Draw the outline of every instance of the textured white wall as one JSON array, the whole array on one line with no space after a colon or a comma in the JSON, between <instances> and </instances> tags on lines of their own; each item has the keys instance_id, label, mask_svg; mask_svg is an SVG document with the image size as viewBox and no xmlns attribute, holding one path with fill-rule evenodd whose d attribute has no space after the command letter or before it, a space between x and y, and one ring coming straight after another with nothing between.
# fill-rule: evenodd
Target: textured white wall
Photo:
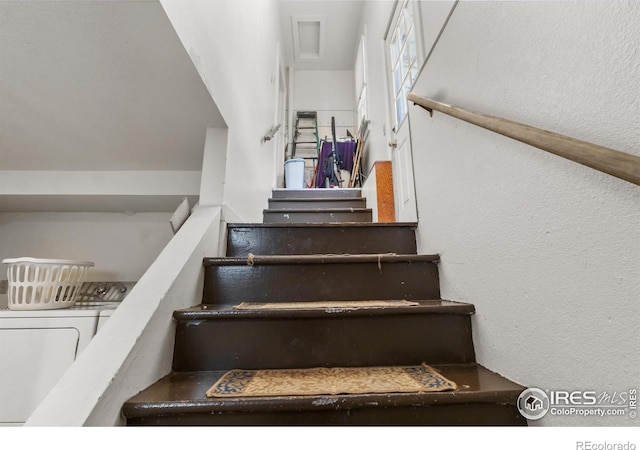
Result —
<instances>
[{"instance_id":1,"label":"textured white wall","mask_svg":"<svg viewBox=\"0 0 640 450\"><path fill-rule=\"evenodd\" d=\"M335 117L336 133L338 137L345 137L347 129L355 136L354 75L352 70L302 70L294 71L293 84L293 105L294 111L316 111L318 119L318 132L321 139L331 136L331 117Z\"/></svg>"},{"instance_id":2,"label":"textured white wall","mask_svg":"<svg viewBox=\"0 0 640 450\"><path fill-rule=\"evenodd\" d=\"M473 326L478 362L520 383L545 389L583 389L619 392L637 386L640 376L638 322L638 301L640 297L640 187L631 184L438 113L432 117L414 105L410 110L419 215L419 251L441 253L442 298L475 303L477 310ZM640 84L640 3L632 2L460 2L414 90L419 94L492 115L500 116L627 152L640 155L640 103L637 91ZM535 424L562 425L638 425L628 418L547 417Z\"/></svg>"},{"instance_id":3,"label":"textured white wall","mask_svg":"<svg viewBox=\"0 0 640 450\"><path fill-rule=\"evenodd\" d=\"M262 137L274 126L276 78L275 70L279 37L279 26L276 1L247 0L241 2L229 0L209 1L161 0L163 7L224 119L228 128L224 193L224 203L234 209L244 221L262 221L262 211L267 205L267 200L274 185L275 140L262 143Z\"/></svg>"},{"instance_id":4,"label":"textured white wall","mask_svg":"<svg viewBox=\"0 0 640 450\"><path fill-rule=\"evenodd\" d=\"M295 110L340 110L353 111L354 107L354 82L352 70L336 70L332 71L322 70L305 70L303 71L294 71L294 77L293 106Z\"/></svg>"},{"instance_id":5,"label":"textured white wall","mask_svg":"<svg viewBox=\"0 0 640 450\"><path fill-rule=\"evenodd\" d=\"M388 91L384 56L385 48L384 38L389 20L393 10L394 2L384 0L382 1L365 1L360 26L361 34L365 33L365 59L367 91L367 118L369 122L369 131L363 156L363 166L365 170L365 174L372 169L374 162L381 160L391 160L391 153L388 145L390 125Z\"/></svg>"}]
</instances>

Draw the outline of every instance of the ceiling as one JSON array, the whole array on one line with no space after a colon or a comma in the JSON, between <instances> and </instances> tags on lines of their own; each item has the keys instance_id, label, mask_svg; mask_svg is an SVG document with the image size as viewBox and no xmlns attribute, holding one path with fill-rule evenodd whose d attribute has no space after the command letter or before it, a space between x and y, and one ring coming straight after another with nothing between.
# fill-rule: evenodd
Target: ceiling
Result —
<instances>
[{"instance_id":1,"label":"ceiling","mask_svg":"<svg viewBox=\"0 0 640 450\"><path fill-rule=\"evenodd\" d=\"M286 65L298 70L352 70L355 62L359 33L359 28L364 1L348 0L278 0L280 11L280 24ZM301 37L307 45L302 45L302 50L306 50L307 58L298 58L294 48L297 37L296 30L291 24L297 20L304 25L299 28ZM321 55L311 55L313 48L323 50ZM315 42L313 38L317 37L317 32L321 30L319 42Z\"/></svg>"},{"instance_id":2,"label":"ceiling","mask_svg":"<svg viewBox=\"0 0 640 450\"><path fill-rule=\"evenodd\" d=\"M206 126L224 126L223 120L158 1L26 1L12 0L0 2L0 170L201 170Z\"/></svg>"}]
</instances>

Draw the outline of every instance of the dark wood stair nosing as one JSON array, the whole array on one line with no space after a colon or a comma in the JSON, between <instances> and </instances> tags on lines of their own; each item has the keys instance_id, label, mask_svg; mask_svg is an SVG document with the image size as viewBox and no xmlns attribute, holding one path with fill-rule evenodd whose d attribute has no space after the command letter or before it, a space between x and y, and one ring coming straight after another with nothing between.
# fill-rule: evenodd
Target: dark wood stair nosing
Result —
<instances>
[{"instance_id":1,"label":"dark wood stair nosing","mask_svg":"<svg viewBox=\"0 0 640 450\"><path fill-rule=\"evenodd\" d=\"M342 255L338 254L316 255L318 254L304 255L254 255L250 257L205 257L202 262L205 267L219 266L272 265L328 264L361 263L401 263L424 262L438 263L440 259L439 254L421 255L398 255L390 253L388 254L346 254Z\"/></svg>"},{"instance_id":2,"label":"dark wood stair nosing","mask_svg":"<svg viewBox=\"0 0 640 450\"><path fill-rule=\"evenodd\" d=\"M329 197L352 198L363 198L361 188L333 189L318 188L312 189L273 189L271 198L288 198L292 197L317 198Z\"/></svg>"},{"instance_id":3,"label":"dark wood stair nosing","mask_svg":"<svg viewBox=\"0 0 640 450\"><path fill-rule=\"evenodd\" d=\"M233 305L207 304L202 304L174 311L173 318L178 321L240 319L247 318L257 319L306 318L323 318L373 316L435 314L475 315L475 308L473 304L455 302L439 299L421 301L419 306L410 306L365 307L356 309L333 307L310 309L298 309L244 310L233 309Z\"/></svg>"},{"instance_id":4,"label":"dark wood stair nosing","mask_svg":"<svg viewBox=\"0 0 640 450\"><path fill-rule=\"evenodd\" d=\"M325 202L335 202L342 203L355 202L362 203L366 202L366 197L320 197L316 198L294 197L285 197L283 198L269 198L267 202L282 203L290 202L297 203L297 202L304 203L312 203L316 202L320 203Z\"/></svg>"},{"instance_id":5,"label":"dark wood stair nosing","mask_svg":"<svg viewBox=\"0 0 640 450\"><path fill-rule=\"evenodd\" d=\"M313 214L317 213L322 214L328 213L341 214L372 213L372 208L362 208L352 207L342 208L328 207L326 208L322 208L278 209L264 209L262 214L300 214L298 215L307 214Z\"/></svg>"},{"instance_id":6,"label":"dark wood stair nosing","mask_svg":"<svg viewBox=\"0 0 640 450\"><path fill-rule=\"evenodd\" d=\"M355 228L361 227L370 228L380 227L384 228L393 227L400 227L417 228L418 224L414 222L349 222L341 223L337 222L315 223L286 223L281 222L277 223L227 223L227 229L248 228L287 228L291 227L296 228L342 228L340 227Z\"/></svg>"}]
</instances>

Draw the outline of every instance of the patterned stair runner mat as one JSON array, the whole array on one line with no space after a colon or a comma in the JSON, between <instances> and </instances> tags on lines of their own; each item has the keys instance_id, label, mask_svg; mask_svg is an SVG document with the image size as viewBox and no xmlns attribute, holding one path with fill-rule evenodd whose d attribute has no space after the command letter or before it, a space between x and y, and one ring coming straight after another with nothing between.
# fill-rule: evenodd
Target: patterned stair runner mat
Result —
<instances>
[{"instance_id":1,"label":"patterned stair runner mat","mask_svg":"<svg viewBox=\"0 0 640 450\"><path fill-rule=\"evenodd\" d=\"M206 393L207 397L244 397L326 395L384 393L408 393L435 392L455 390L457 385L443 376L431 367L424 364L416 366L361 367L343 368L280 369L258 370L248 370L236 369L226 372Z\"/></svg>"}]
</instances>

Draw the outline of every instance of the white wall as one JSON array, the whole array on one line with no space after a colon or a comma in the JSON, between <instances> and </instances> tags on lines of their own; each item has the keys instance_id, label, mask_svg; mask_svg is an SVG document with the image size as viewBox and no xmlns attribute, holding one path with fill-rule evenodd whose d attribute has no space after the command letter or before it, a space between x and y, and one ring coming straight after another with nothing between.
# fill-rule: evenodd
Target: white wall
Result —
<instances>
[{"instance_id":1,"label":"white wall","mask_svg":"<svg viewBox=\"0 0 640 450\"><path fill-rule=\"evenodd\" d=\"M352 70L295 70L293 80L293 111L317 111L319 132L320 137L331 136L331 117L335 116L336 128L336 134L340 137L345 137L347 128L354 136L356 131L354 112L355 107L354 74Z\"/></svg>"},{"instance_id":2,"label":"white wall","mask_svg":"<svg viewBox=\"0 0 640 450\"><path fill-rule=\"evenodd\" d=\"M244 221L262 221L262 211L267 205L267 200L274 185L275 141L262 142L262 138L275 124L277 76L275 70L278 51L279 32L276 2L251 0L243 1L222 0L209 2L184 0L161 0L163 7L224 119L228 128L224 203L234 209Z\"/></svg>"},{"instance_id":3,"label":"white wall","mask_svg":"<svg viewBox=\"0 0 640 450\"><path fill-rule=\"evenodd\" d=\"M376 161L392 159L388 144L390 127L388 91L385 64L385 47L384 38L393 9L394 1L366 1L363 9L362 20L360 25L361 33L365 33L365 63L367 74L366 78L367 86L367 117L370 122L368 127L369 131L363 156L363 165L366 175L372 168Z\"/></svg>"},{"instance_id":4,"label":"white wall","mask_svg":"<svg viewBox=\"0 0 640 450\"><path fill-rule=\"evenodd\" d=\"M90 270L88 277L89 281L106 281L110 280L137 281L170 240L173 235L169 222L170 213L141 213L132 215L112 213L1 213L0 218L0 259L27 256L47 258L75 259L95 261L96 265Z\"/></svg>"},{"instance_id":5,"label":"white wall","mask_svg":"<svg viewBox=\"0 0 640 450\"><path fill-rule=\"evenodd\" d=\"M170 213L141 213L130 215L122 213L0 213L0 259L28 256L32 257L88 260L96 263L87 275L87 281L138 281L169 241L173 235L169 222ZM0 279L7 279L6 270L8 266L4 265L0 269ZM6 295L0 295L0 308L6 308L7 300Z\"/></svg>"},{"instance_id":6,"label":"white wall","mask_svg":"<svg viewBox=\"0 0 640 450\"><path fill-rule=\"evenodd\" d=\"M419 251L441 253L440 277L443 298L475 303L477 312L472 323L478 362L524 385L546 389L621 391L636 387L640 378L638 322L640 285L640 187L437 113L432 117L414 105L410 111L419 216ZM418 94L487 114L500 116L639 155L640 121L638 49L640 45L640 4L633 2L460 2L414 89ZM628 418L547 417L531 424L566 425L638 425Z\"/></svg>"}]
</instances>

